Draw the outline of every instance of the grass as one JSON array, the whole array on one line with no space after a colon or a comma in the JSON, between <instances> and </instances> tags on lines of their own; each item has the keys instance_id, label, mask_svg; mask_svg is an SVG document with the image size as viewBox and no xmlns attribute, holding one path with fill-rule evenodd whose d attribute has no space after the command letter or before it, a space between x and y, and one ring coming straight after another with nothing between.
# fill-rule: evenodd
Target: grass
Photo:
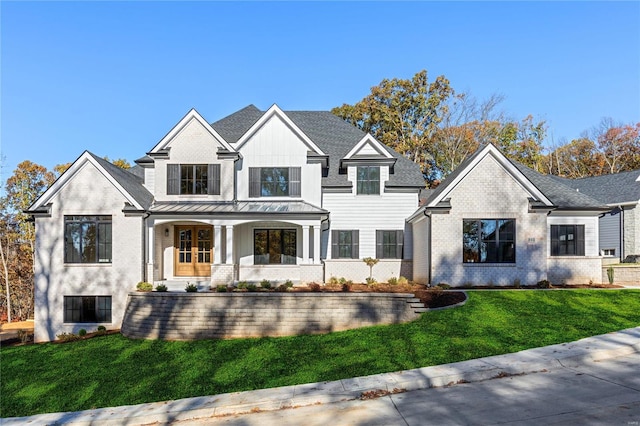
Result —
<instances>
[{"instance_id":1,"label":"grass","mask_svg":"<svg viewBox=\"0 0 640 426\"><path fill-rule=\"evenodd\" d=\"M125 405L345 378L454 362L564 342L640 325L640 290L556 290L552 291L513 291L469 292L469 301L463 307L423 314L419 320L405 324L372 327L323 335L276 338L174 342L130 340L116 334L72 343L32 345L3 348L0 352L0 417L24 416L47 412L70 411L109 406Z\"/></svg>"}]
</instances>

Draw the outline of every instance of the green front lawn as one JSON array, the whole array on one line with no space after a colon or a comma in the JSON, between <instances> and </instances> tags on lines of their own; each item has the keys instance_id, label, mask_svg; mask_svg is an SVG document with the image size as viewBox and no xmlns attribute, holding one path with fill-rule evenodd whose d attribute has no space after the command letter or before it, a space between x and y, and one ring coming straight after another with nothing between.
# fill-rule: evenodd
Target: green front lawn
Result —
<instances>
[{"instance_id":1,"label":"green front lawn","mask_svg":"<svg viewBox=\"0 0 640 426\"><path fill-rule=\"evenodd\" d=\"M564 342L640 325L640 290L556 290L552 291L469 291L469 301L463 307L427 313L413 323L372 327L324 335L272 338L184 342L138 341L114 335L65 344L46 344L3 348L0 352L0 417L22 416L48 412L73 411L99 407L125 405L345 378L447 363L518 351L529 348Z\"/></svg>"}]
</instances>

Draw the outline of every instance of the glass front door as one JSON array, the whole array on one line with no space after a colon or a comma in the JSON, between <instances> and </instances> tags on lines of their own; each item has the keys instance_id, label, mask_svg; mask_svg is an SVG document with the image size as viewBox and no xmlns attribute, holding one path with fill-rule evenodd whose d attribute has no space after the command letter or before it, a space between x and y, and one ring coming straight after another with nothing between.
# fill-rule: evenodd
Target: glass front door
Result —
<instances>
[{"instance_id":1,"label":"glass front door","mask_svg":"<svg viewBox=\"0 0 640 426\"><path fill-rule=\"evenodd\" d=\"M210 276L213 253L213 228L210 226L176 226L174 251L175 249L175 276Z\"/></svg>"}]
</instances>

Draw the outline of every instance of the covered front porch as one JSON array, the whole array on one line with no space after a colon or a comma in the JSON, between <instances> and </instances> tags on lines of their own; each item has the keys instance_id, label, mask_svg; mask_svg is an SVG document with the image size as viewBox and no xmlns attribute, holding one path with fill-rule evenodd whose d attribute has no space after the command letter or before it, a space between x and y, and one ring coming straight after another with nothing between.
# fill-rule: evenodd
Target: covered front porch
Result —
<instances>
[{"instance_id":1,"label":"covered front porch","mask_svg":"<svg viewBox=\"0 0 640 426\"><path fill-rule=\"evenodd\" d=\"M314 207L312 211L303 212L286 210L274 211L268 209L257 214L254 209L245 214L223 215L213 211L208 214L160 214L150 215L146 220L146 280L155 283L165 282L170 290L183 290L187 282L197 284L200 290L219 285L228 285L243 281L258 282L266 279L274 283L290 280L296 283L323 282L323 266L320 259L322 223L327 213ZM285 203L290 208L290 204L310 205L305 203ZM266 203L254 203L264 208ZM279 205L282 209L282 203L269 203Z\"/></svg>"}]
</instances>

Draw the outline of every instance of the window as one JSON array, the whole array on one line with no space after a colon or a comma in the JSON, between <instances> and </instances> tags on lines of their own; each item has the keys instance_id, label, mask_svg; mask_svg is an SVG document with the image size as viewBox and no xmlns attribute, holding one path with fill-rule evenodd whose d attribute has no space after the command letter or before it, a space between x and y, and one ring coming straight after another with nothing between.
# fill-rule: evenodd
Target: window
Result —
<instances>
[{"instance_id":1,"label":"window","mask_svg":"<svg viewBox=\"0 0 640 426\"><path fill-rule=\"evenodd\" d=\"M376 257L379 259L403 259L403 230L376 230Z\"/></svg>"},{"instance_id":2,"label":"window","mask_svg":"<svg viewBox=\"0 0 640 426\"><path fill-rule=\"evenodd\" d=\"M561 256L566 255L585 256L584 225L551 225L551 256Z\"/></svg>"},{"instance_id":3,"label":"window","mask_svg":"<svg viewBox=\"0 0 640 426\"><path fill-rule=\"evenodd\" d=\"M64 234L65 238L64 259L65 263L112 263L112 220L111 216L65 216L64 221Z\"/></svg>"},{"instance_id":4,"label":"window","mask_svg":"<svg viewBox=\"0 0 640 426\"><path fill-rule=\"evenodd\" d=\"M380 166L357 166L357 194L370 194L379 195L380 191Z\"/></svg>"},{"instance_id":5,"label":"window","mask_svg":"<svg viewBox=\"0 0 640 426\"><path fill-rule=\"evenodd\" d=\"M167 164L167 195L220 195L220 164Z\"/></svg>"},{"instance_id":6,"label":"window","mask_svg":"<svg viewBox=\"0 0 640 426\"><path fill-rule=\"evenodd\" d=\"M515 219L484 219L478 220L475 219L471 220L463 220L463 263L515 263Z\"/></svg>"},{"instance_id":7,"label":"window","mask_svg":"<svg viewBox=\"0 0 640 426\"><path fill-rule=\"evenodd\" d=\"M359 230L332 230L332 253L331 257L334 259L359 259Z\"/></svg>"},{"instance_id":8,"label":"window","mask_svg":"<svg viewBox=\"0 0 640 426\"><path fill-rule=\"evenodd\" d=\"M602 255L604 256L613 257L615 256L615 253L616 249L603 249L602 251Z\"/></svg>"},{"instance_id":9,"label":"window","mask_svg":"<svg viewBox=\"0 0 640 426\"><path fill-rule=\"evenodd\" d=\"M296 264L296 255L297 251L296 236L296 230L290 229L256 229L254 232L254 264Z\"/></svg>"},{"instance_id":10,"label":"window","mask_svg":"<svg viewBox=\"0 0 640 426\"><path fill-rule=\"evenodd\" d=\"M111 296L64 296L64 323L94 323L105 322L110 323L112 320Z\"/></svg>"},{"instance_id":11,"label":"window","mask_svg":"<svg viewBox=\"0 0 640 426\"><path fill-rule=\"evenodd\" d=\"M252 167L249 170L249 178L250 182L249 193L249 197L300 197L301 193L301 167L264 167L260 168Z\"/></svg>"}]
</instances>

